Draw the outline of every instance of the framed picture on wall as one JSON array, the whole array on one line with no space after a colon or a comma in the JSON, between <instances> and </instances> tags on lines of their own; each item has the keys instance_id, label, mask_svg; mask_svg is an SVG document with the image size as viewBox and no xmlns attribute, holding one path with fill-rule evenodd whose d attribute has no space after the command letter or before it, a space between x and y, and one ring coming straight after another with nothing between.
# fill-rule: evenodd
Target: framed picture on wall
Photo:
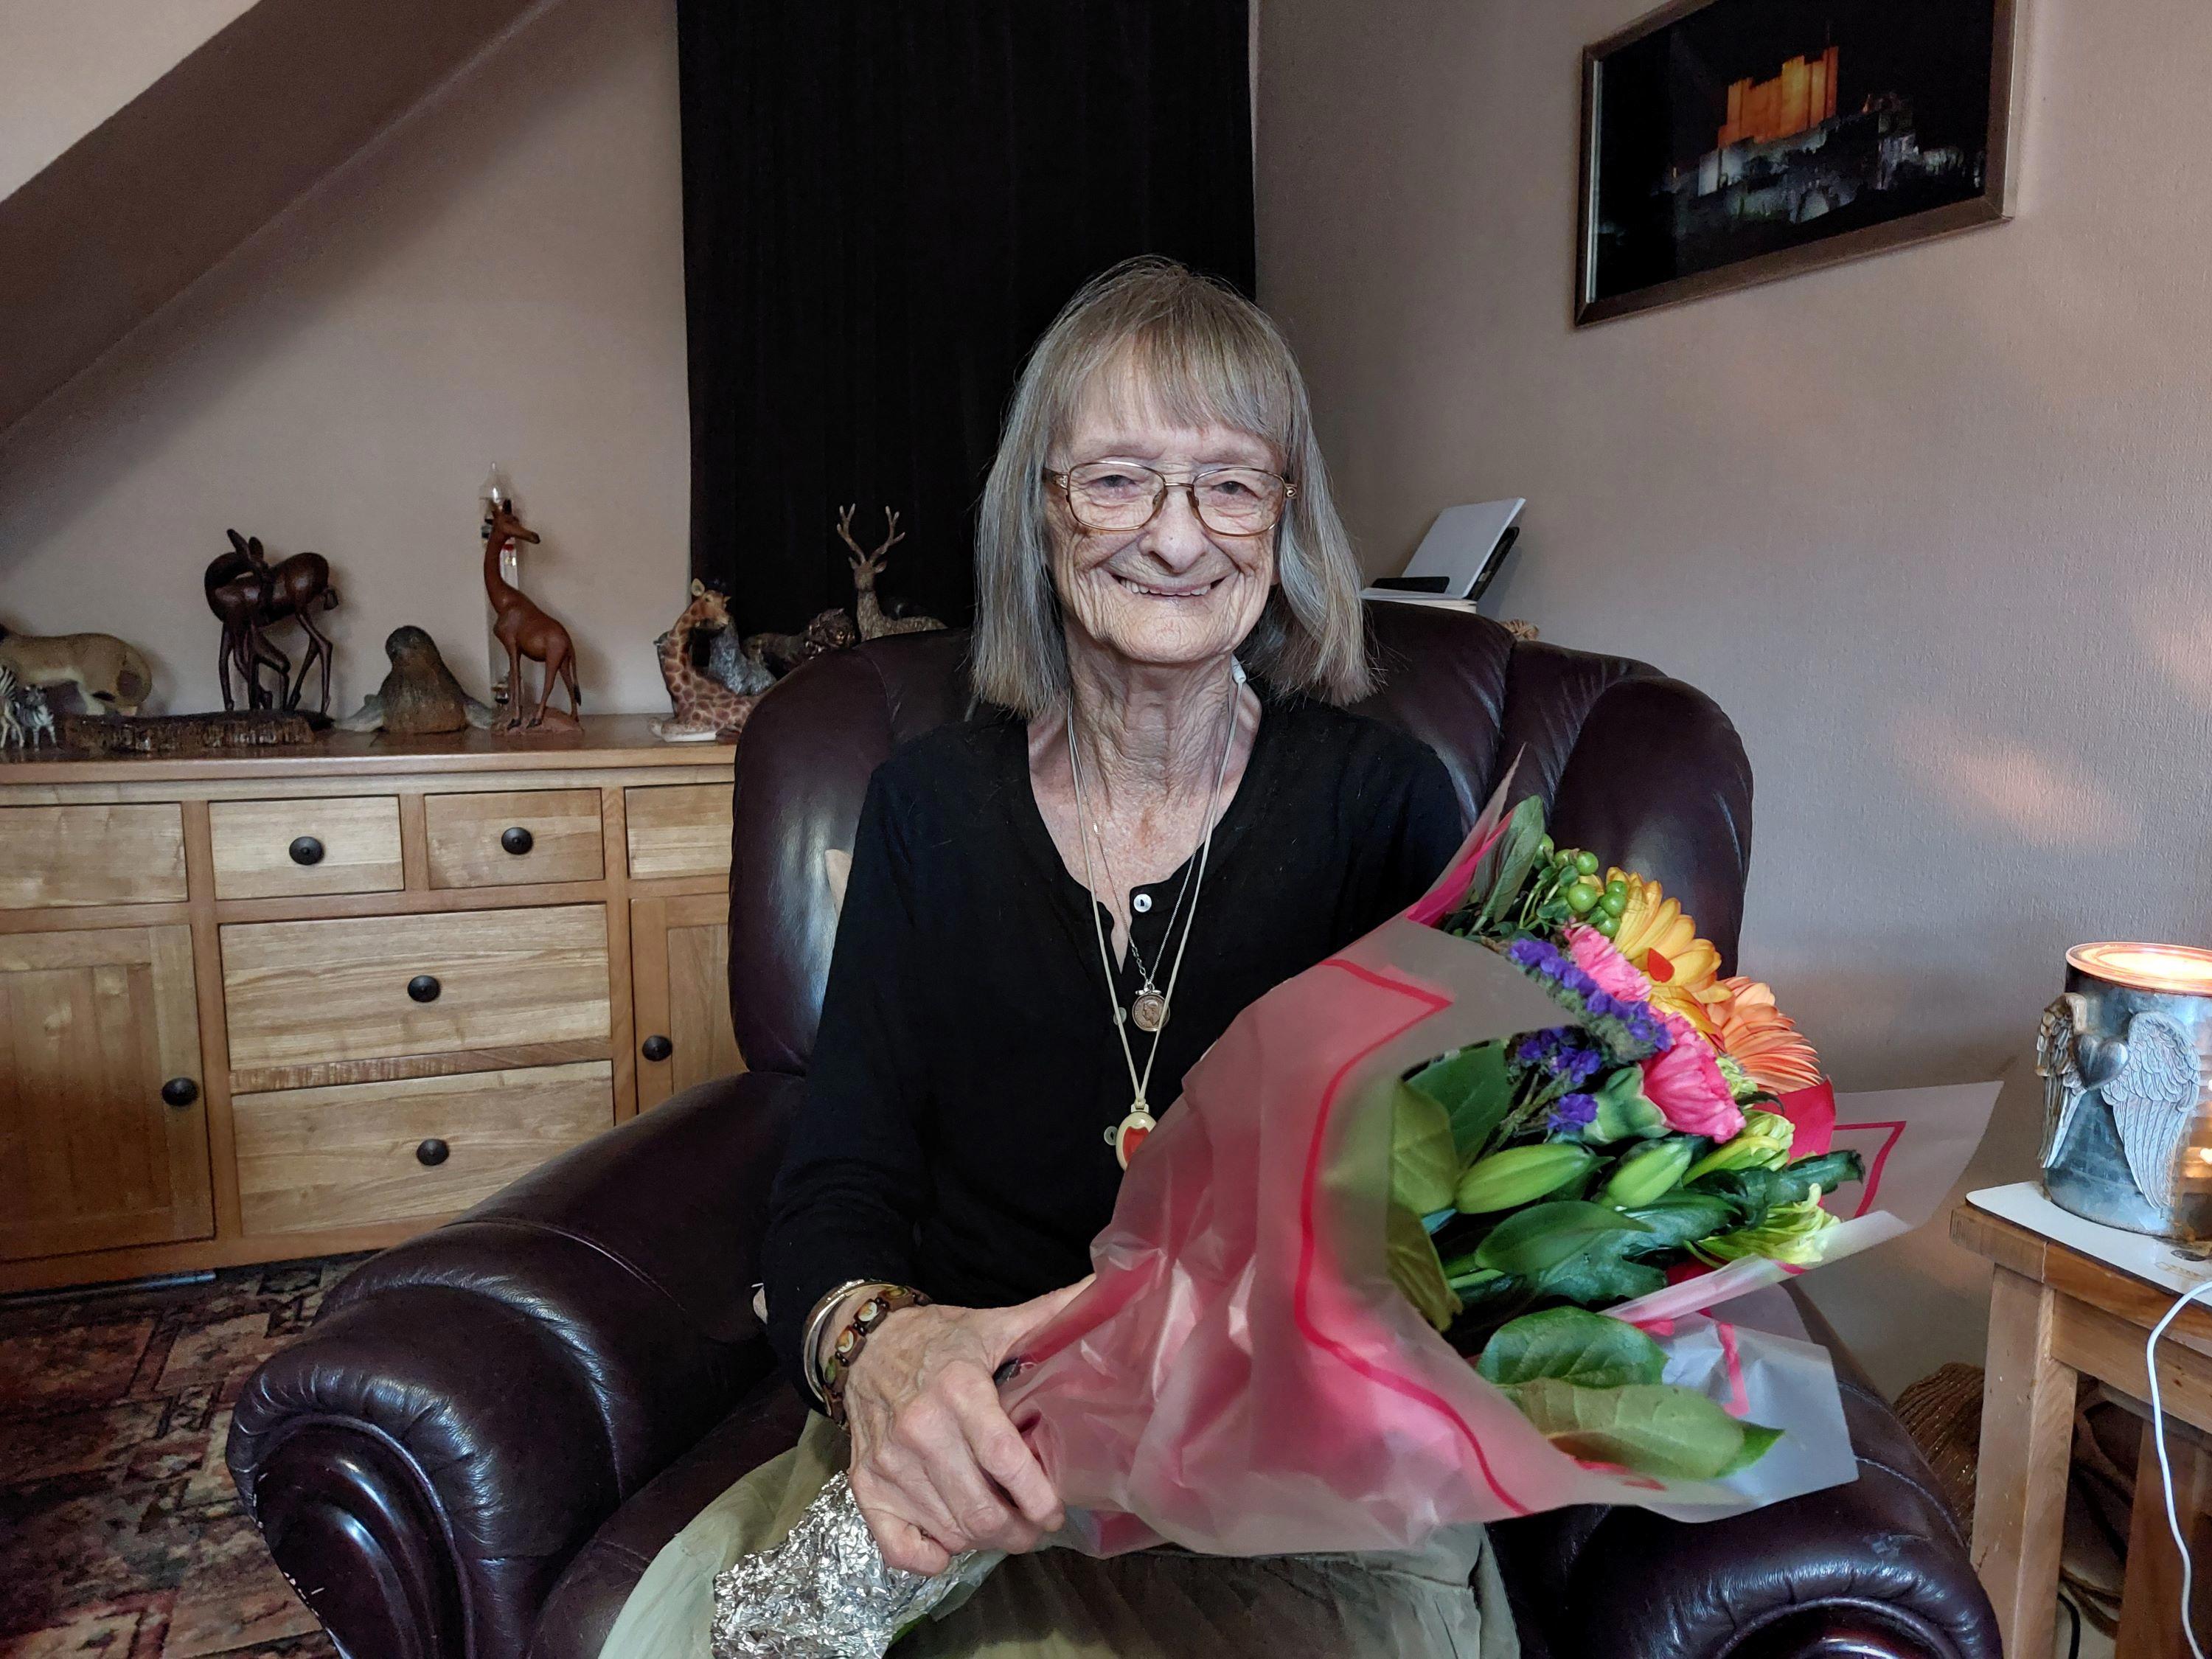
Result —
<instances>
[{"instance_id":1,"label":"framed picture on wall","mask_svg":"<svg viewBox=\"0 0 2212 1659\"><path fill-rule=\"evenodd\" d=\"M1575 321L1579 325L1768 280L2010 216L2012 115L2016 104L2015 0L1678 0L1583 51L1580 218Z\"/></svg>"}]
</instances>

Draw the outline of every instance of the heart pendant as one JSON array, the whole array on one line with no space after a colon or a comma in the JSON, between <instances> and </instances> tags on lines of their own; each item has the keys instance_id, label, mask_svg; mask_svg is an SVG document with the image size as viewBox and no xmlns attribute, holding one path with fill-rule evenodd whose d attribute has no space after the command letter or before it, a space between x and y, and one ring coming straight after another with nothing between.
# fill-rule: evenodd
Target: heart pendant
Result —
<instances>
[{"instance_id":1,"label":"heart pendant","mask_svg":"<svg viewBox=\"0 0 2212 1659\"><path fill-rule=\"evenodd\" d=\"M1157 990L1148 988L1140 991L1133 1000L1130 1012L1133 1023L1141 1030L1149 1033L1157 1033L1164 1024L1168 1017L1167 999Z\"/></svg>"},{"instance_id":2,"label":"heart pendant","mask_svg":"<svg viewBox=\"0 0 2212 1659\"><path fill-rule=\"evenodd\" d=\"M1147 1136L1157 1126L1157 1121L1143 1103L1139 1103L1118 1124L1105 1130L1104 1139L1115 1150L1121 1169L1127 1170L1133 1155Z\"/></svg>"}]
</instances>

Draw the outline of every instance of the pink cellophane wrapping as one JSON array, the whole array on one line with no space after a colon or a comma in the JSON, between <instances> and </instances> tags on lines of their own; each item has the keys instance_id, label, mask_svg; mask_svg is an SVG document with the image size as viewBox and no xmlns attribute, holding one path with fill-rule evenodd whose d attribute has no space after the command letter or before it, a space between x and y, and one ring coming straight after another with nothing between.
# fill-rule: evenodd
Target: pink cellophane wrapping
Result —
<instances>
[{"instance_id":1,"label":"pink cellophane wrapping","mask_svg":"<svg viewBox=\"0 0 2212 1659\"><path fill-rule=\"evenodd\" d=\"M1569 1023L1560 1008L1500 956L1413 919L1438 911L1436 895L1252 1005L1186 1076L1182 1097L1133 1158L1111 1222L1093 1244L1094 1282L1030 1342L1002 1397L1071 1510L1071 1543L1103 1555L1167 1540L1201 1552L1236 1555L1418 1548L1439 1528L1585 1503L1634 1504L1686 1518L1713 1518L1856 1478L1828 1356L1812 1344L1708 1318L1704 1310L1784 1275L1772 1263L1741 1264L1664 1290L1621 1311L1655 1335L1670 1355L1667 1379L1699 1389L1742 1418L1784 1429L1784 1439L1753 1468L1720 1482L1659 1480L1580 1462L1556 1449L1423 1320L1389 1279L1384 1253L1394 1084L1413 1066L1457 1047ZM1952 1103L1923 1158L1894 1121L1883 1125L1885 1180L1939 1197L1961 1170L1981 1125ZM1890 1206L1835 1231L1839 1255L1927 1218ZM1464 851L1439 887L1463 890L1472 863ZM1838 1143L1861 1144L1838 1122Z\"/></svg>"}]
</instances>

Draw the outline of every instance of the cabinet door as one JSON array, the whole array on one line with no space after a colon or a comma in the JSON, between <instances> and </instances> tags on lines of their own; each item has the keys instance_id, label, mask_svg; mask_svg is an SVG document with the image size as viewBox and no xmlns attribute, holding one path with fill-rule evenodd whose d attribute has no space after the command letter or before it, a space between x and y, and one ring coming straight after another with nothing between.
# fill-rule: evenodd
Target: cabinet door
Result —
<instances>
[{"instance_id":1,"label":"cabinet door","mask_svg":"<svg viewBox=\"0 0 2212 1659\"><path fill-rule=\"evenodd\" d=\"M642 1110L693 1085L744 1069L730 1020L727 981L727 901L722 895L636 898L631 907L637 1105Z\"/></svg>"},{"instance_id":2,"label":"cabinet door","mask_svg":"<svg viewBox=\"0 0 2212 1659\"><path fill-rule=\"evenodd\" d=\"M211 1237L210 1168L189 927L174 926L0 935L0 1261Z\"/></svg>"}]
</instances>

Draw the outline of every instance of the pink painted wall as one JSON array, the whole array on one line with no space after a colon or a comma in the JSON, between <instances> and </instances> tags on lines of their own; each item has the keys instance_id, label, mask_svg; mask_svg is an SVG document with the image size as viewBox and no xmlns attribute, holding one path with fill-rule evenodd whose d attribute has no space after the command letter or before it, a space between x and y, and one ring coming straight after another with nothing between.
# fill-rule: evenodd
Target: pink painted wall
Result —
<instances>
[{"instance_id":1,"label":"pink painted wall","mask_svg":"<svg viewBox=\"0 0 2212 1659\"><path fill-rule=\"evenodd\" d=\"M282 554L312 547L332 560L344 604L330 619L340 653L334 705L349 709L383 677L382 638L402 622L428 626L466 684L480 691L486 674L476 491L490 462L504 462L544 544L526 551L526 584L577 636L587 710L665 708L650 643L682 607L688 575L688 452L674 24L672 0L562 0L405 117L0 439L0 623L36 632L112 630L146 648L168 711L216 707L216 625L201 598L200 573L234 525Z\"/></svg>"},{"instance_id":2,"label":"pink painted wall","mask_svg":"<svg viewBox=\"0 0 2212 1659\"><path fill-rule=\"evenodd\" d=\"M1948 240L1577 332L1571 328L1579 48L1647 10L1643 0L1299 0L1264 9L1258 161L1261 289L1300 352L1352 526L1371 568L1396 568L1443 506L1513 494L1530 498L1522 556L1498 599L1558 642L1648 658L1711 692L1741 728L1757 775L1757 827L1743 963L1776 984L1849 1088L2009 1078L1975 1184L2031 1175L2041 1105L2030 1061L2038 1011L2059 988L2067 945L2116 935L2212 943L2212 198L2204 191L2199 65L2212 58L2212 11L2181 0L2034 4L2018 218ZM1981 1351L1987 1269L1944 1242L1942 1225L1820 1277L1815 1293L1887 1386Z\"/></svg>"}]
</instances>

